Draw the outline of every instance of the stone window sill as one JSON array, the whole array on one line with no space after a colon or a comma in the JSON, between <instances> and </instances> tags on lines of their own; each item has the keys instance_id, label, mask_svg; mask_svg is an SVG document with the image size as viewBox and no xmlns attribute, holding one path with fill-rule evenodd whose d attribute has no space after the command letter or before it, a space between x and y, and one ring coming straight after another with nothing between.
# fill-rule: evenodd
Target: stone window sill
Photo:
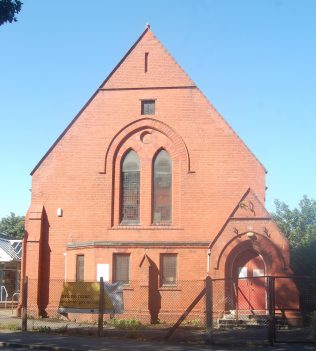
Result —
<instances>
[{"instance_id":1,"label":"stone window sill","mask_svg":"<svg viewBox=\"0 0 316 351\"><path fill-rule=\"evenodd\" d=\"M167 225L151 225L147 226L137 225L117 225L115 226L107 228L110 230L183 230L183 228L177 226Z\"/></svg>"},{"instance_id":2,"label":"stone window sill","mask_svg":"<svg viewBox=\"0 0 316 351\"><path fill-rule=\"evenodd\" d=\"M128 290L132 291L135 289L131 286L123 286L123 290Z\"/></svg>"},{"instance_id":3,"label":"stone window sill","mask_svg":"<svg viewBox=\"0 0 316 351\"><path fill-rule=\"evenodd\" d=\"M162 286L157 290L162 291L180 291L183 289L181 289L177 286L172 286L164 285L166 286Z\"/></svg>"}]
</instances>

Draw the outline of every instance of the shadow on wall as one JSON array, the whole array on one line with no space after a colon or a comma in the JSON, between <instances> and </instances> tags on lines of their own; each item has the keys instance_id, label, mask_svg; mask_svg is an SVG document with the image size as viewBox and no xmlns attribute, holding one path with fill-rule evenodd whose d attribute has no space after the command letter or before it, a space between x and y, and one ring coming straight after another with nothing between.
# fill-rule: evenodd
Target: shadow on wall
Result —
<instances>
[{"instance_id":1,"label":"shadow on wall","mask_svg":"<svg viewBox=\"0 0 316 351\"><path fill-rule=\"evenodd\" d=\"M151 323L156 324L159 320L159 314L161 307L161 295L159 291L159 271L157 266L149 257L148 259L150 263L149 274L149 285L148 308L150 313L151 319Z\"/></svg>"},{"instance_id":2,"label":"shadow on wall","mask_svg":"<svg viewBox=\"0 0 316 351\"><path fill-rule=\"evenodd\" d=\"M39 260L40 264L39 271L39 290L38 303L39 315L42 317L48 317L46 310L47 306L49 302L50 276L50 262L51 250L49 244L49 229L50 227L46 211L44 208L42 219L42 229L40 243L40 254Z\"/></svg>"}]
</instances>

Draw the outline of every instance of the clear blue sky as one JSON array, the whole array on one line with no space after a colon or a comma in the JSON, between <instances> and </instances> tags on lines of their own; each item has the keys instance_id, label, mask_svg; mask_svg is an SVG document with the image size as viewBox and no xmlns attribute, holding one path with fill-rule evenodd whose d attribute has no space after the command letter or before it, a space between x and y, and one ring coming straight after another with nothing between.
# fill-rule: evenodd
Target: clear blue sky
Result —
<instances>
[{"instance_id":1,"label":"clear blue sky","mask_svg":"<svg viewBox=\"0 0 316 351\"><path fill-rule=\"evenodd\" d=\"M12 212L22 216L29 207L31 182L30 172L55 140L143 31L147 20L156 35L268 170L266 207L271 211L275 210L273 202L276 197L295 208L304 194L316 199L316 0L239 0L190 0L122 1L100 0L23 0L24 4L17 23L0 26L0 113L1 127L0 150L1 161L0 184L0 219Z\"/></svg>"}]
</instances>

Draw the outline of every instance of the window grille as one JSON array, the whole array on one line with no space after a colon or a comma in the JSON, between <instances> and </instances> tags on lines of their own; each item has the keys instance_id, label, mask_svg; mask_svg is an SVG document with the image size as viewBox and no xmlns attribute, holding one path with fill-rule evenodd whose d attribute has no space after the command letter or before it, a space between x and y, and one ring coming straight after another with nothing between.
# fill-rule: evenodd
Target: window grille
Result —
<instances>
[{"instance_id":1,"label":"window grille","mask_svg":"<svg viewBox=\"0 0 316 351\"><path fill-rule=\"evenodd\" d=\"M172 162L170 157L165 150L161 150L156 157L154 163L154 169L153 192L153 223L158 224L171 224L172 193Z\"/></svg>"},{"instance_id":2,"label":"window grille","mask_svg":"<svg viewBox=\"0 0 316 351\"><path fill-rule=\"evenodd\" d=\"M177 254L161 254L161 265L160 270L161 280L161 284L162 286L167 285L176 285L177 283Z\"/></svg>"},{"instance_id":3,"label":"window grille","mask_svg":"<svg viewBox=\"0 0 316 351\"><path fill-rule=\"evenodd\" d=\"M155 100L144 100L142 101L141 102L141 114L144 115L154 115L155 113Z\"/></svg>"},{"instance_id":4,"label":"window grille","mask_svg":"<svg viewBox=\"0 0 316 351\"><path fill-rule=\"evenodd\" d=\"M132 224L139 224L139 216L140 194L140 164L139 159L137 155L134 151L129 151L125 157L122 164L121 181L121 224L131 225Z\"/></svg>"},{"instance_id":5,"label":"window grille","mask_svg":"<svg viewBox=\"0 0 316 351\"><path fill-rule=\"evenodd\" d=\"M76 260L76 280L77 282L81 282L84 281L84 255L77 255Z\"/></svg>"},{"instance_id":6,"label":"window grille","mask_svg":"<svg viewBox=\"0 0 316 351\"><path fill-rule=\"evenodd\" d=\"M113 281L119 281L125 284L129 284L129 279L130 255L128 254L114 254L113 273Z\"/></svg>"}]
</instances>

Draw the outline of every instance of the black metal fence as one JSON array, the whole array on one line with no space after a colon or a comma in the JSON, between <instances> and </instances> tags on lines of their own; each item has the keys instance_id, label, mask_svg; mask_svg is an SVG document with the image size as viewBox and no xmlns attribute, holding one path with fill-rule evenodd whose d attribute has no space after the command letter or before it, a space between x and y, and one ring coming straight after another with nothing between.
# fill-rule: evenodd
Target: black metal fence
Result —
<instances>
[{"instance_id":1,"label":"black metal fence","mask_svg":"<svg viewBox=\"0 0 316 351\"><path fill-rule=\"evenodd\" d=\"M14 302L8 301L7 305L0 310L0 327L63 333L82 333L98 335L139 337L147 339L164 340L178 339L182 341L231 345L242 344L260 345L278 342L306 342L313 341L316 330L316 277L263 277L228 279L212 279L208 276L205 280L187 281L178 281L176 285L162 287L139 281L132 281L123 287L124 312L119 314L107 310L102 294L108 294L102 290L104 285L95 282L91 283L100 285L97 297L100 303L96 308L98 313L83 313L63 312L60 308L64 285L63 280L51 280L48 286L42 286L42 290L38 292L38 281L32 280L25 281L24 293L19 306ZM95 298L95 290L89 298L88 292L77 291L72 295L73 300L85 298L89 299Z\"/></svg>"}]
</instances>

